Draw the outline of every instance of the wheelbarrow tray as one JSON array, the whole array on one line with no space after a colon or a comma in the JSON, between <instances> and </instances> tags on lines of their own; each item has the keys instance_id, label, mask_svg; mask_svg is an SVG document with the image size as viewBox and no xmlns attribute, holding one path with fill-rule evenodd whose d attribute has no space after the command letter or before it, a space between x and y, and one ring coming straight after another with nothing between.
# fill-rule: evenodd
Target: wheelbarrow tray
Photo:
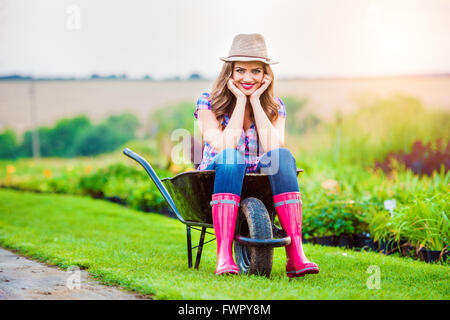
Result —
<instances>
[{"instance_id":1,"label":"wheelbarrow tray","mask_svg":"<svg viewBox=\"0 0 450 320\"><path fill-rule=\"evenodd\" d=\"M171 178L165 178L161 180L164 185L171 196L182 218L189 224L193 224L212 228L212 210L210 204L214 188L215 170L195 170L181 173ZM262 201L269 212L275 212L270 182L267 174L257 173L245 173L241 195L241 199L252 197L257 198ZM297 175L303 170L297 168Z\"/></svg>"}]
</instances>

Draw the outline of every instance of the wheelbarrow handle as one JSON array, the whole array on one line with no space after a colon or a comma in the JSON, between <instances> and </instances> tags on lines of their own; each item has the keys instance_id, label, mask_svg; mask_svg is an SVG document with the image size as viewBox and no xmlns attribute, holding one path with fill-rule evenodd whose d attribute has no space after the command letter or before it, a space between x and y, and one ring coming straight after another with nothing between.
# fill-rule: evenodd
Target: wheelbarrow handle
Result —
<instances>
[{"instance_id":1,"label":"wheelbarrow handle","mask_svg":"<svg viewBox=\"0 0 450 320\"><path fill-rule=\"evenodd\" d=\"M184 224L188 224L181 216L172 199L169 193L163 184L150 164L142 157L128 148L126 148L122 151L125 155L138 162L144 168L155 184L169 205L171 209L178 219Z\"/></svg>"}]
</instances>

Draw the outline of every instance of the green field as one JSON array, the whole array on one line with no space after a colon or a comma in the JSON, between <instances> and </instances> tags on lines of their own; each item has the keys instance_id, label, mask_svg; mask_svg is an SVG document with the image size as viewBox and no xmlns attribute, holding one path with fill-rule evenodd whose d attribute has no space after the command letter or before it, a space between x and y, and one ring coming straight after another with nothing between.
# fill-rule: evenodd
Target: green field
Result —
<instances>
[{"instance_id":1,"label":"green field","mask_svg":"<svg viewBox=\"0 0 450 320\"><path fill-rule=\"evenodd\" d=\"M428 264L410 259L384 255L370 252L358 252L336 248L305 244L305 250L310 259L319 265L321 272L317 275L311 275L289 281L285 274L285 255L283 249L276 249L271 278L244 275L228 277L218 277L214 275L215 261L215 243L206 245L199 270L187 269L185 226L175 220L156 214L143 213L101 200L77 196L41 194L0 189L0 246L13 249L27 256L65 268L74 265L82 267L104 283L117 285L146 294L150 294L155 299L450 299L450 271L447 266ZM367 285L373 275L368 271L372 265L380 269L380 289L369 289ZM194 242L198 235L195 231Z\"/></svg>"}]
</instances>

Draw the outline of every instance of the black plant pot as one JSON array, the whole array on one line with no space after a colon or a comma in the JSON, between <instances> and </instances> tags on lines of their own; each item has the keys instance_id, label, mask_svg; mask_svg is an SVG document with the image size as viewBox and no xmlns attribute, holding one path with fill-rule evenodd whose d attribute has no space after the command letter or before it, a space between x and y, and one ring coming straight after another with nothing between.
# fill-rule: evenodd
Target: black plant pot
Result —
<instances>
[{"instance_id":1,"label":"black plant pot","mask_svg":"<svg viewBox=\"0 0 450 320\"><path fill-rule=\"evenodd\" d=\"M440 259L441 251L437 251L431 250L425 248L421 248L421 249L418 254L418 257L419 259L428 263L438 262ZM442 260L445 261L447 260L447 252L445 252L442 256Z\"/></svg>"},{"instance_id":2,"label":"black plant pot","mask_svg":"<svg viewBox=\"0 0 450 320\"><path fill-rule=\"evenodd\" d=\"M342 234L344 235L340 235L338 239L338 246L341 247L349 248L353 248L353 237L350 235Z\"/></svg>"},{"instance_id":3,"label":"black plant pot","mask_svg":"<svg viewBox=\"0 0 450 320\"><path fill-rule=\"evenodd\" d=\"M353 248L356 249L364 249L368 250L370 249L375 251L377 250L377 246L376 245L371 238L364 234L354 234L353 237Z\"/></svg>"},{"instance_id":4,"label":"black plant pot","mask_svg":"<svg viewBox=\"0 0 450 320\"><path fill-rule=\"evenodd\" d=\"M325 236L321 237L316 237L315 239L315 243L320 245L329 246L337 246L338 240L339 239L335 236Z\"/></svg>"},{"instance_id":5,"label":"black plant pot","mask_svg":"<svg viewBox=\"0 0 450 320\"><path fill-rule=\"evenodd\" d=\"M126 203L126 201L121 198L117 196L113 196L111 197L104 197L105 199L114 203L121 204L121 205L125 205Z\"/></svg>"},{"instance_id":6,"label":"black plant pot","mask_svg":"<svg viewBox=\"0 0 450 320\"><path fill-rule=\"evenodd\" d=\"M378 244L373 241L373 239L368 236L364 234L354 234L353 237L353 249L356 249L378 251Z\"/></svg>"},{"instance_id":7,"label":"black plant pot","mask_svg":"<svg viewBox=\"0 0 450 320\"><path fill-rule=\"evenodd\" d=\"M370 238L365 241L365 246L368 250L377 251L378 247L377 243L371 238Z\"/></svg>"},{"instance_id":8,"label":"black plant pot","mask_svg":"<svg viewBox=\"0 0 450 320\"><path fill-rule=\"evenodd\" d=\"M379 250L384 254L389 255L394 253L399 250L398 249L397 243L393 240L381 240L378 245L379 245Z\"/></svg>"},{"instance_id":9,"label":"black plant pot","mask_svg":"<svg viewBox=\"0 0 450 320\"><path fill-rule=\"evenodd\" d=\"M354 234L353 237L353 247L359 249L360 249L364 247L366 243L366 240L370 238L360 234Z\"/></svg>"},{"instance_id":10,"label":"black plant pot","mask_svg":"<svg viewBox=\"0 0 450 320\"><path fill-rule=\"evenodd\" d=\"M407 241L401 241L399 250L402 256L407 257L414 257L415 253L415 247L412 245Z\"/></svg>"}]
</instances>

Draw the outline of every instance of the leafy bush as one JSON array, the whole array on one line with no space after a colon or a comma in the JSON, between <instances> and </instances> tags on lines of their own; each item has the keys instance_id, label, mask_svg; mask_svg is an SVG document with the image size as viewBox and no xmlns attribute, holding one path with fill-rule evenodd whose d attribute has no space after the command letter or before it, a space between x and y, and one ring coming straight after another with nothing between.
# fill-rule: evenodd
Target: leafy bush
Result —
<instances>
[{"instance_id":1,"label":"leafy bush","mask_svg":"<svg viewBox=\"0 0 450 320\"><path fill-rule=\"evenodd\" d=\"M116 147L124 142L120 137L117 137L117 133L113 127L108 126L104 124L98 124L100 125L93 126L82 132L76 138L74 145L74 152L76 155L87 156L101 154L101 153L113 151ZM120 143L117 143L119 139Z\"/></svg>"},{"instance_id":2,"label":"leafy bush","mask_svg":"<svg viewBox=\"0 0 450 320\"><path fill-rule=\"evenodd\" d=\"M167 204L165 200L159 191L152 182L147 181L143 181L139 183L136 183L127 198L127 204L131 207L139 210L157 212L162 210L166 208Z\"/></svg>"},{"instance_id":3,"label":"leafy bush","mask_svg":"<svg viewBox=\"0 0 450 320\"><path fill-rule=\"evenodd\" d=\"M401 151L395 152L390 152L387 156L384 161L376 162L375 165L375 169L379 168L388 173L392 171L396 167L394 166L402 165L406 168L411 170L416 174L422 175L423 174L430 175L435 171L439 172L443 166L444 172L447 172L450 168L450 140L444 147L442 139L438 139L434 148L429 141L429 143L425 145L419 140L415 141L410 152L409 153Z\"/></svg>"},{"instance_id":4,"label":"leafy bush","mask_svg":"<svg viewBox=\"0 0 450 320\"><path fill-rule=\"evenodd\" d=\"M79 194L78 181L79 183L79 175L74 173L65 173L51 179L46 179L44 183L41 183L41 187L43 187L45 192L49 192L69 194Z\"/></svg>"},{"instance_id":5,"label":"leafy bush","mask_svg":"<svg viewBox=\"0 0 450 320\"><path fill-rule=\"evenodd\" d=\"M83 131L75 138L74 145L74 154L83 156L94 155L112 151L126 142L135 138L135 132L139 125L137 118L131 114L125 114L118 116L110 116L103 122L97 125L90 127Z\"/></svg>"},{"instance_id":6,"label":"leafy bush","mask_svg":"<svg viewBox=\"0 0 450 320\"><path fill-rule=\"evenodd\" d=\"M448 215L450 207L450 198L448 194L442 197L435 196L430 198L417 197L410 205L400 208L398 215L394 220L397 226L396 240L399 242L404 238L417 247L425 247L431 250L441 250L448 245L449 239L449 220Z\"/></svg>"},{"instance_id":7,"label":"leafy bush","mask_svg":"<svg viewBox=\"0 0 450 320\"><path fill-rule=\"evenodd\" d=\"M15 159L17 156L17 152L18 146L16 133L12 130L7 128L0 135L0 159Z\"/></svg>"},{"instance_id":8,"label":"leafy bush","mask_svg":"<svg viewBox=\"0 0 450 320\"><path fill-rule=\"evenodd\" d=\"M51 131L51 136L52 148L50 148L50 152L49 156L70 157L75 156L75 150L73 150L74 141L75 141L79 134L91 126L90 120L85 116L81 116L71 119L63 119L57 122L55 127Z\"/></svg>"},{"instance_id":9,"label":"leafy bush","mask_svg":"<svg viewBox=\"0 0 450 320\"><path fill-rule=\"evenodd\" d=\"M102 169L90 175L83 176L79 179L78 183L79 193L89 195L95 197L104 197L104 189L106 184L108 180L108 176L106 174L106 169Z\"/></svg>"},{"instance_id":10,"label":"leafy bush","mask_svg":"<svg viewBox=\"0 0 450 320\"><path fill-rule=\"evenodd\" d=\"M102 197L119 200L119 202L125 203L131 207L139 210L148 211L159 211L167 206L164 199L157 188L150 179L147 174L143 169L121 163L117 163L98 170L89 175L84 176L79 179L78 188L80 193L96 197ZM170 173L159 169L155 169L160 177L170 176Z\"/></svg>"},{"instance_id":11,"label":"leafy bush","mask_svg":"<svg viewBox=\"0 0 450 320\"><path fill-rule=\"evenodd\" d=\"M40 144L40 155L43 157L62 157L89 156L112 151L126 142L135 138L135 132L139 125L137 117L132 114L127 113L120 115L112 115L100 124L92 125L86 116L81 116L70 119L63 119L57 122L53 128L43 127L38 128L38 132ZM23 142L19 149L18 155L25 157L32 157L32 131L25 131Z\"/></svg>"},{"instance_id":12,"label":"leafy bush","mask_svg":"<svg viewBox=\"0 0 450 320\"><path fill-rule=\"evenodd\" d=\"M334 235L351 234L359 234L367 230L367 226L364 219L365 209L365 204L359 204L354 201L344 201L336 199L336 196L331 195L327 200L309 204L304 207L309 213L303 217L303 233L306 238L311 237L318 237Z\"/></svg>"},{"instance_id":13,"label":"leafy bush","mask_svg":"<svg viewBox=\"0 0 450 320\"><path fill-rule=\"evenodd\" d=\"M448 213L450 208L449 201L450 199L448 194L442 195L438 194L432 197L428 197L419 195L410 202L399 207L392 216L385 211L374 215L370 221L371 233L376 241L381 240L388 242L395 241L400 246L402 242L407 241L418 249L422 247L432 250L441 250L448 245L449 239L449 222Z\"/></svg>"},{"instance_id":14,"label":"leafy bush","mask_svg":"<svg viewBox=\"0 0 450 320\"><path fill-rule=\"evenodd\" d=\"M40 155L44 157L70 157L75 155L73 148L74 141L79 134L92 125L86 116L79 116L71 119L63 119L57 122L53 128L43 127L38 128L39 141L40 147ZM32 157L32 131L29 130L25 132L23 141L20 147L20 155L26 157Z\"/></svg>"}]
</instances>

